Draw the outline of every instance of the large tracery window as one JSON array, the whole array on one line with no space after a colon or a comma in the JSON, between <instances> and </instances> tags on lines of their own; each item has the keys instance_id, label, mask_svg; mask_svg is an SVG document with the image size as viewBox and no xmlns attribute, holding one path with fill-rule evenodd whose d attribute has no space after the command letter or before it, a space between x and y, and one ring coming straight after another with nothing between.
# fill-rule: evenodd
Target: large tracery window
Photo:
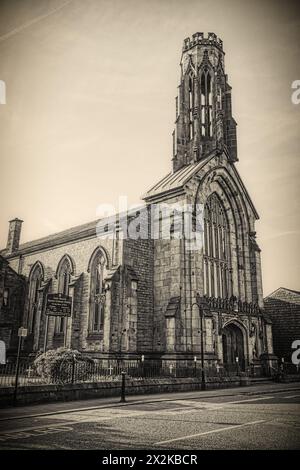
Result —
<instances>
[{"instance_id":1,"label":"large tracery window","mask_svg":"<svg viewBox=\"0 0 300 470\"><path fill-rule=\"evenodd\" d=\"M229 233L229 227L224 209L217 195L214 192L208 199L205 205L204 214L204 292L206 296L213 297L227 298L232 295L231 288L230 244Z\"/></svg>"},{"instance_id":2,"label":"large tracery window","mask_svg":"<svg viewBox=\"0 0 300 470\"><path fill-rule=\"evenodd\" d=\"M40 263L38 261L33 268L30 275L29 288L29 308L28 327L29 333L34 333L37 315L38 305L38 298L39 290L41 286L43 278L43 271Z\"/></svg>"},{"instance_id":3,"label":"large tracery window","mask_svg":"<svg viewBox=\"0 0 300 470\"><path fill-rule=\"evenodd\" d=\"M201 92L201 135L208 138L212 137L212 83L211 76L208 70L205 70L201 75L201 84L200 88Z\"/></svg>"},{"instance_id":4,"label":"large tracery window","mask_svg":"<svg viewBox=\"0 0 300 470\"><path fill-rule=\"evenodd\" d=\"M90 316L89 329L91 333L95 333L103 331L104 321L104 308L105 294L104 283L106 264L106 260L105 256L101 250L99 249L93 259L91 264L90 273L91 278L90 283Z\"/></svg>"},{"instance_id":5,"label":"large tracery window","mask_svg":"<svg viewBox=\"0 0 300 470\"><path fill-rule=\"evenodd\" d=\"M67 296L69 295L69 283L70 285L72 271L73 271L71 263L68 257L65 257L61 262L58 271L58 292ZM56 319L55 330L56 334L65 333L66 325L66 321L67 321L66 317L57 317Z\"/></svg>"}]
</instances>

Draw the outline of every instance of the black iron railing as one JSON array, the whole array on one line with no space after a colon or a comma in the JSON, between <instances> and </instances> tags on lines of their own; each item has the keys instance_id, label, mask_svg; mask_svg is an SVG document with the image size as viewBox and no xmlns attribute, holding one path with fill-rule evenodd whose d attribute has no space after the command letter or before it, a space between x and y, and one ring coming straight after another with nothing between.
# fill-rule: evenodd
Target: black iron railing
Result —
<instances>
[{"instance_id":1,"label":"black iron railing","mask_svg":"<svg viewBox=\"0 0 300 470\"><path fill-rule=\"evenodd\" d=\"M135 359L133 360L126 359L122 360L100 360L96 359L93 361L76 360L66 361L60 363L50 370L42 372L36 368L32 361L20 359L18 386L25 386L47 384L82 383L85 382L106 382L120 380L122 372L125 372L127 377L136 379L151 378L180 378L197 377L200 381L202 375L201 362L190 360L175 361L171 360L151 360L143 361ZM254 368L251 364L246 367L242 364L230 364L224 365L206 364L205 369L205 377L227 377L241 375L245 375L252 376L261 374L256 368L256 373L254 373ZM0 365L0 387L11 387L15 386L16 365L15 361L11 361L4 365ZM285 371L293 371L290 373L298 373L296 366L284 364Z\"/></svg>"}]
</instances>

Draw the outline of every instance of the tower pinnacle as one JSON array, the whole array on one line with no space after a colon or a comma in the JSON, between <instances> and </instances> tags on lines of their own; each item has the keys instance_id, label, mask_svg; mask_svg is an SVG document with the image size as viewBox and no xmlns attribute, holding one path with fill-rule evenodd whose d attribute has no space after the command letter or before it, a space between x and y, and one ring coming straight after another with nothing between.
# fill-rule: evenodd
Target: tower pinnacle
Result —
<instances>
[{"instance_id":1,"label":"tower pinnacle","mask_svg":"<svg viewBox=\"0 0 300 470\"><path fill-rule=\"evenodd\" d=\"M205 158L213 149L226 149L231 162L237 161L236 123L232 116L231 107L231 88L228 82L224 67L224 54L222 41L213 33L208 33L207 37L202 33L197 32L190 38L184 39L181 61L181 77L179 87L179 93L176 99L176 113L175 130L173 134L173 170L176 171L182 167Z\"/></svg>"}]
</instances>

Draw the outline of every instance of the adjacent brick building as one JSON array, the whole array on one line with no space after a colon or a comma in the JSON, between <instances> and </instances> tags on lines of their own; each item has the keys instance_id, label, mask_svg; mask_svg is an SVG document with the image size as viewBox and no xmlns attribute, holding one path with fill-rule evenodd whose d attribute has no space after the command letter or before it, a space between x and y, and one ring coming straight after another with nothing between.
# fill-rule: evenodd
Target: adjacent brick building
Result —
<instances>
[{"instance_id":1,"label":"adjacent brick building","mask_svg":"<svg viewBox=\"0 0 300 470\"><path fill-rule=\"evenodd\" d=\"M17 332L19 327L22 326L26 284L25 278L21 276L11 268L7 260L0 255L0 341L4 341L7 353L10 354L15 352L17 347Z\"/></svg>"},{"instance_id":2,"label":"adjacent brick building","mask_svg":"<svg viewBox=\"0 0 300 470\"><path fill-rule=\"evenodd\" d=\"M300 340L300 291L296 291L281 287L269 295L264 299L265 307L265 311L272 321L273 329L274 352L280 359L283 358L287 362L291 362L291 356L293 352L292 343L296 340Z\"/></svg>"},{"instance_id":3,"label":"adjacent brick building","mask_svg":"<svg viewBox=\"0 0 300 470\"><path fill-rule=\"evenodd\" d=\"M179 95L176 101L176 128L173 134L173 167L171 172L149 190L144 196L145 205L136 212L118 216L115 221L108 220L96 221L37 240L19 245L21 221L15 220L10 223L8 246L2 253L13 268L26 277L29 286L23 319L29 330L26 346L29 350L47 349L64 345L101 357L154 357L176 359L200 357L202 334L206 363L235 366L237 360L243 369L262 357L273 358L271 323L264 318L260 256L260 250L256 240L255 223L259 216L236 168L237 154L236 125L231 108L231 90L225 71L222 41L214 34L197 33L185 40L182 52ZM72 316L67 319L45 316L47 293L67 294L73 299ZM147 225L147 237L132 237L124 226L125 221L138 230ZM204 310L203 332L199 313ZM187 211L190 219L184 218Z\"/></svg>"}]
</instances>

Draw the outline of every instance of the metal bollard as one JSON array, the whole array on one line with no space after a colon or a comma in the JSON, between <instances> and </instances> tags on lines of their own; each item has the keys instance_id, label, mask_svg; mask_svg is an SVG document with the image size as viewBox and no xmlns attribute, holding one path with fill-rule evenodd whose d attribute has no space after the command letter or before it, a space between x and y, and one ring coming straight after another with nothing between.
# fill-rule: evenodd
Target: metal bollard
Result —
<instances>
[{"instance_id":1,"label":"metal bollard","mask_svg":"<svg viewBox=\"0 0 300 470\"><path fill-rule=\"evenodd\" d=\"M121 373L122 378L121 391L121 397L120 402L122 403L126 402L125 395L125 379L126 373L127 372L123 371Z\"/></svg>"}]
</instances>

